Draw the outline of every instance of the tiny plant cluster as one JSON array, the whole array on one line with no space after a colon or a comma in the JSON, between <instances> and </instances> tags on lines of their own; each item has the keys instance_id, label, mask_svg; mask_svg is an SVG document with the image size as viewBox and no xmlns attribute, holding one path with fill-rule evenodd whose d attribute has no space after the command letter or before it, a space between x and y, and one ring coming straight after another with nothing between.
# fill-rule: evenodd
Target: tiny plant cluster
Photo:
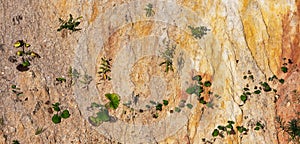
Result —
<instances>
[{"instance_id":1,"label":"tiny plant cluster","mask_svg":"<svg viewBox=\"0 0 300 144\"><path fill-rule=\"evenodd\" d=\"M263 92L267 92L265 93L271 92L273 91L276 95L277 89L271 87L269 83L266 81L261 81L258 86L254 86L254 89L252 90L250 89L249 84L245 85L247 86L243 88L243 93L244 94L240 95L241 102L242 100L245 105L246 102L252 94L258 95L262 93ZM276 75L272 75L274 76L268 78L268 81L277 82L281 84L284 84L285 80L281 78L279 79ZM248 71L247 75L243 76L243 79L247 79L252 81L253 83L254 81L254 77L250 71ZM283 67L281 67L282 72L286 73L288 71L286 67L284 67L288 64L284 62ZM289 63L293 63L292 62L289 58ZM276 100L276 97L275 98Z\"/></svg>"},{"instance_id":2,"label":"tiny plant cluster","mask_svg":"<svg viewBox=\"0 0 300 144\"><path fill-rule=\"evenodd\" d=\"M57 103L52 104L54 112L55 110L56 112L57 113L52 116L52 122L55 124L57 124L61 122L61 118L66 119L70 117L70 114L68 110L63 110L62 112L59 106L61 104L57 102Z\"/></svg>"},{"instance_id":3,"label":"tiny plant cluster","mask_svg":"<svg viewBox=\"0 0 300 144\"><path fill-rule=\"evenodd\" d=\"M70 17L68 21L62 20L64 19L59 18L59 20L61 24L59 28L58 27L57 31L60 31L64 29L71 30L73 32L81 30L82 29L78 28L75 27L79 26L80 22L78 20L82 18L82 16L79 17L75 19L73 19L73 17L70 13L69 15Z\"/></svg>"},{"instance_id":4,"label":"tiny plant cluster","mask_svg":"<svg viewBox=\"0 0 300 144\"><path fill-rule=\"evenodd\" d=\"M21 89L16 86L16 85L12 85L12 87L11 85L12 91L15 95L16 93L16 96L20 96L24 93L20 90Z\"/></svg>"},{"instance_id":5,"label":"tiny plant cluster","mask_svg":"<svg viewBox=\"0 0 300 144\"><path fill-rule=\"evenodd\" d=\"M277 122L280 124L280 128L290 136L291 140L296 141L300 141L300 120L298 117L297 119L295 118L291 119L287 124L284 123L280 117L276 117Z\"/></svg>"},{"instance_id":6,"label":"tiny plant cluster","mask_svg":"<svg viewBox=\"0 0 300 144\"><path fill-rule=\"evenodd\" d=\"M155 12L153 9L153 5L150 3L149 3L144 10L146 11L146 16L149 17L154 16Z\"/></svg>"},{"instance_id":7,"label":"tiny plant cluster","mask_svg":"<svg viewBox=\"0 0 300 144\"><path fill-rule=\"evenodd\" d=\"M14 43L14 47L19 49L20 48L22 49L18 51L17 50L16 55L18 57L12 56L9 59L9 61L13 62L17 62L17 57L21 58L21 63L16 66L17 70L21 71L21 72L30 70L29 69L29 66L32 64L29 62L35 58L40 58L40 56L36 53L31 50L29 50L29 48L31 45L27 43L23 40L18 40L18 41Z\"/></svg>"},{"instance_id":8,"label":"tiny plant cluster","mask_svg":"<svg viewBox=\"0 0 300 144\"><path fill-rule=\"evenodd\" d=\"M94 126L98 126L104 122L107 122L111 120L111 116L110 118L108 109L111 109L116 110L118 108L120 101L120 96L118 94L114 93L108 93L104 95L110 101L106 103L105 106L96 103L92 103L90 107L92 110L97 109L98 111L96 115L97 116L89 116L88 119L90 123Z\"/></svg>"},{"instance_id":9,"label":"tiny plant cluster","mask_svg":"<svg viewBox=\"0 0 300 144\"><path fill-rule=\"evenodd\" d=\"M214 137L221 136L219 137L224 138L224 133L226 133L228 135L235 135L236 133L233 126L236 123L233 121L229 121L226 123L229 123L225 126L219 125L216 130L215 128L213 132L212 131L212 136ZM247 135L247 132L250 130L248 129L243 126L236 126L236 128L238 131L240 133L244 135Z\"/></svg>"},{"instance_id":10,"label":"tiny plant cluster","mask_svg":"<svg viewBox=\"0 0 300 144\"><path fill-rule=\"evenodd\" d=\"M199 102L203 104L207 104L207 103L204 99L204 98L201 94L205 92L204 86L205 87L210 87L212 85L210 81L205 81L203 84L202 79L203 78L199 75L197 75L193 77L192 80L197 81L197 84L195 84L186 89L186 93L191 94L196 94L194 95L198 96L198 98Z\"/></svg>"},{"instance_id":11,"label":"tiny plant cluster","mask_svg":"<svg viewBox=\"0 0 300 144\"><path fill-rule=\"evenodd\" d=\"M169 70L174 71L173 66L173 60L176 48L176 45L172 45L170 48L170 42L167 42L166 46L167 46L165 51L160 53L162 54L161 55L164 59L165 60L158 65L160 66L164 65L166 66L165 71L165 72L169 72Z\"/></svg>"},{"instance_id":12,"label":"tiny plant cluster","mask_svg":"<svg viewBox=\"0 0 300 144\"><path fill-rule=\"evenodd\" d=\"M109 76L108 75L109 72L111 72L111 66L110 61L113 59L107 59L104 57L102 58L101 59L101 65L99 69L98 73L100 76L102 81L103 80L111 80L111 77Z\"/></svg>"},{"instance_id":13,"label":"tiny plant cluster","mask_svg":"<svg viewBox=\"0 0 300 144\"><path fill-rule=\"evenodd\" d=\"M204 26L196 27L188 26L188 27L191 31L193 37L197 39L201 39L203 36L207 34L208 33L206 32L211 30L209 29L208 28Z\"/></svg>"}]
</instances>

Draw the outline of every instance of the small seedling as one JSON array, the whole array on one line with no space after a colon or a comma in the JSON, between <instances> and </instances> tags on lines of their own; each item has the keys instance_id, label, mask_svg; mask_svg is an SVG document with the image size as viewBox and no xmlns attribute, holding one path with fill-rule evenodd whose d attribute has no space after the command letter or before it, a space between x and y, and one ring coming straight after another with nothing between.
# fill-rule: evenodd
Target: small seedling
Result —
<instances>
[{"instance_id":1,"label":"small seedling","mask_svg":"<svg viewBox=\"0 0 300 144\"><path fill-rule=\"evenodd\" d=\"M72 68L71 66L68 71L68 76L70 77L71 81L71 85L72 85L76 84L74 83L77 82L78 78L79 80L80 74L77 70ZM73 80L74 78L74 82Z\"/></svg>"},{"instance_id":2,"label":"small seedling","mask_svg":"<svg viewBox=\"0 0 300 144\"><path fill-rule=\"evenodd\" d=\"M189 103L186 105L189 109L192 109L193 107L193 105Z\"/></svg>"},{"instance_id":3,"label":"small seedling","mask_svg":"<svg viewBox=\"0 0 300 144\"><path fill-rule=\"evenodd\" d=\"M271 91L272 89L268 83L266 82L260 82L261 86L262 86L264 91L267 92Z\"/></svg>"},{"instance_id":4,"label":"small seedling","mask_svg":"<svg viewBox=\"0 0 300 144\"><path fill-rule=\"evenodd\" d=\"M284 79L279 79L279 81L282 85L285 81Z\"/></svg>"},{"instance_id":5,"label":"small seedling","mask_svg":"<svg viewBox=\"0 0 300 144\"><path fill-rule=\"evenodd\" d=\"M69 15L70 17L68 21L62 20L64 19L59 18L59 22L61 23L60 28L57 29L57 31L62 31L60 30L67 29L72 31L72 32L81 30L80 28L76 28L80 23L81 22L77 21L83 17L81 16L75 19L73 19L73 17L71 14Z\"/></svg>"},{"instance_id":6,"label":"small seedling","mask_svg":"<svg viewBox=\"0 0 300 144\"><path fill-rule=\"evenodd\" d=\"M94 126L99 126L101 123L109 121L110 119L109 113L107 109L105 108L100 108L100 111L98 112L96 117L92 116L90 116L88 117L88 121Z\"/></svg>"},{"instance_id":7,"label":"small seedling","mask_svg":"<svg viewBox=\"0 0 300 144\"><path fill-rule=\"evenodd\" d=\"M181 109L179 107L175 107L175 111L179 113L180 111L181 113Z\"/></svg>"},{"instance_id":8,"label":"small seedling","mask_svg":"<svg viewBox=\"0 0 300 144\"><path fill-rule=\"evenodd\" d=\"M212 131L212 136L215 137L219 136L223 138L224 137L223 133L226 132L227 135L231 135L236 134L233 128L233 124L235 124L235 122L233 121L229 121L226 123L229 123L225 126L219 125L216 130L215 128L213 132Z\"/></svg>"},{"instance_id":9,"label":"small seedling","mask_svg":"<svg viewBox=\"0 0 300 144\"><path fill-rule=\"evenodd\" d=\"M242 134L245 134L246 135L248 131L248 129L243 126L238 126L236 127L238 131Z\"/></svg>"},{"instance_id":10,"label":"small seedling","mask_svg":"<svg viewBox=\"0 0 300 144\"><path fill-rule=\"evenodd\" d=\"M13 144L20 144L18 140L13 140Z\"/></svg>"},{"instance_id":11,"label":"small seedling","mask_svg":"<svg viewBox=\"0 0 300 144\"><path fill-rule=\"evenodd\" d=\"M192 36L197 39L197 38L200 39L205 35L208 33L206 32L211 30L209 29L208 28L204 26L196 27L188 26L188 27L191 31L192 32Z\"/></svg>"},{"instance_id":12,"label":"small seedling","mask_svg":"<svg viewBox=\"0 0 300 144\"><path fill-rule=\"evenodd\" d=\"M99 69L98 73L100 76L102 81L103 80L111 80L111 77L109 76L108 75L109 72L111 72L111 66L110 61L113 59L107 59L104 57L105 58L101 58L101 65Z\"/></svg>"},{"instance_id":13,"label":"small seedling","mask_svg":"<svg viewBox=\"0 0 300 144\"><path fill-rule=\"evenodd\" d=\"M247 100L247 95L244 94L240 96L240 99L245 103Z\"/></svg>"},{"instance_id":14,"label":"small seedling","mask_svg":"<svg viewBox=\"0 0 300 144\"><path fill-rule=\"evenodd\" d=\"M281 67L281 71L284 73L287 73L288 72L288 68L286 66L282 66L284 67Z\"/></svg>"},{"instance_id":15,"label":"small seedling","mask_svg":"<svg viewBox=\"0 0 300 144\"><path fill-rule=\"evenodd\" d=\"M38 135L44 132L46 129L39 127L35 130L35 135Z\"/></svg>"},{"instance_id":16,"label":"small seedling","mask_svg":"<svg viewBox=\"0 0 300 144\"><path fill-rule=\"evenodd\" d=\"M259 131L257 130L264 129L264 126L259 122L257 122L255 127L254 130Z\"/></svg>"},{"instance_id":17,"label":"small seedling","mask_svg":"<svg viewBox=\"0 0 300 144\"><path fill-rule=\"evenodd\" d=\"M211 86L211 82L209 81L205 81L204 84L205 87L210 87Z\"/></svg>"},{"instance_id":18,"label":"small seedling","mask_svg":"<svg viewBox=\"0 0 300 144\"><path fill-rule=\"evenodd\" d=\"M163 100L164 107L165 106L167 106L169 104L168 100Z\"/></svg>"},{"instance_id":19,"label":"small seedling","mask_svg":"<svg viewBox=\"0 0 300 144\"><path fill-rule=\"evenodd\" d=\"M12 88L12 92L16 94L16 96L20 96L24 94L23 93L20 89L20 87L19 89L16 85L12 85L11 88Z\"/></svg>"},{"instance_id":20,"label":"small seedling","mask_svg":"<svg viewBox=\"0 0 300 144\"><path fill-rule=\"evenodd\" d=\"M170 71L168 70L174 71L173 66L173 58L175 53L176 45L173 45L170 49L169 42L167 42L167 47L165 51L163 52L161 52L161 56L164 58L164 62L161 62L159 65L159 66L166 65L165 73L166 72Z\"/></svg>"},{"instance_id":21,"label":"small seedling","mask_svg":"<svg viewBox=\"0 0 300 144\"><path fill-rule=\"evenodd\" d=\"M149 3L145 9L144 9L146 12L146 16L149 17L153 16L155 13L153 9L153 5Z\"/></svg>"},{"instance_id":22,"label":"small seedling","mask_svg":"<svg viewBox=\"0 0 300 144\"><path fill-rule=\"evenodd\" d=\"M159 102L156 106L156 110L162 111L162 106L164 106L160 103Z\"/></svg>"},{"instance_id":23,"label":"small seedling","mask_svg":"<svg viewBox=\"0 0 300 144\"><path fill-rule=\"evenodd\" d=\"M120 96L118 94L114 93L108 93L106 95L105 93L105 97L111 102L108 102L106 105L107 109L108 107L114 109L114 110L118 108L120 100Z\"/></svg>"},{"instance_id":24,"label":"small seedling","mask_svg":"<svg viewBox=\"0 0 300 144\"><path fill-rule=\"evenodd\" d=\"M300 138L300 123L299 119L292 119L292 120L288 122L287 131L287 132L291 137L293 140L298 139Z\"/></svg>"},{"instance_id":25,"label":"small seedling","mask_svg":"<svg viewBox=\"0 0 300 144\"><path fill-rule=\"evenodd\" d=\"M66 79L61 77L57 78L56 77L56 81L60 83L66 82Z\"/></svg>"},{"instance_id":26,"label":"small seedling","mask_svg":"<svg viewBox=\"0 0 300 144\"><path fill-rule=\"evenodd\" d=\"M254 94L260 94L262 92L260 90L256 90L255 92L254 90Z\"/></svg>"},{"instance_id":27,"label":"small seedling","mask_svg":"<svg viewBox=\"0 0 300 144\"><path fill-rule=\"evenodd\" d=\"M57 102L57 103L52 104L54 112L55 110L56 112L57 113L52 116L52 122L55 124L57 124L61 122L61 118L62 118L66 119L70 117L70 114L68 110L64 110L61 112L60 106L59 108L60 103Z\"/></svg>"},{"instance_id":28,"label":"small seedling","mask_svg":"<svg viewBox=\"0 0 300 144\"><path fill-rule=\"evenodd\" d=\"M153 114L153 118L158 118L159 114L158 116L158 113L154 113L156 114Z\"/></svg>"},{"instance_id":29,"label":"small seedling","mask_svg":"<svg viewBox=\"0 0 300 144\"><path fill-rule=\"evenodd\" d=\"M17 48L22 48L22 50L17 51L16 56L21 58L21 62L22 63L18 64L17 69L18 70L22 72L24 71L28 71L29 70L29 66L32 64L29 62L35 58L40 58L40 56L36 53L30 50L29 49L29 48L31 45L27 43L23 40L18 40L18 41L14 43L14 47ZM18 61L16 60L9 60L13 62ZM25 48L27 49L29 50L25 50Z\"/></svg>"}]
</instances>

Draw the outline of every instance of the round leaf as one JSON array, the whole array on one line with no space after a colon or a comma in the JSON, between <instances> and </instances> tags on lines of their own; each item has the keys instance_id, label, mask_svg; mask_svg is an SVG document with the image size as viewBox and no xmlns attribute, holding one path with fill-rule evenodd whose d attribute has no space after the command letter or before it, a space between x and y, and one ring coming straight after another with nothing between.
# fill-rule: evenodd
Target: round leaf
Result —
<instances>
[{"instance_id":1,"label":"round leaf","mask_svg":"<svg viewBox=\"0 0 300 144\"><path fill-rule=\"evenodd\" d=\"M61 122L61 116L58 116L58 114L54 114L56 115L53 115L52 119L53 123L57 124Z\"/></svg>"},{"instance_id":2,"label":"round leaf","mask_svg":"<svg viewBox=\"0 0 300 144\"><path fill-rule=\"evenodd\" d=\"M61 114L61 117L65 119L70 117L70 114L68 110L64 110Z\"/></svg>"}]
</instances>

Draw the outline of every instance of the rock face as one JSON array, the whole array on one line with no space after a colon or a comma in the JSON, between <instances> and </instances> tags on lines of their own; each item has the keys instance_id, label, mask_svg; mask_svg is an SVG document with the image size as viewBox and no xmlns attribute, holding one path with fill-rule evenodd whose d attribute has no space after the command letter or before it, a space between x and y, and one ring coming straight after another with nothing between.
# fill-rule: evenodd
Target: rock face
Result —
<instances>
[{"instance_id":1,"label":"rock face","mask_svg":"<svg viewBox=\"0 0 300 144\"><path fill-rule=\"evenodd\" d=\"M137 0L76 1L72 0L35 1L29 0L18 1L14 0L8 1L0 0L0 33L2 37L0 41L0 52L2 56L0 67L0 105L0 143L12 143L14 139L22 143L196 143L262 143L271 144L299 143L299 135L293 138L288 132L288 122L294 119L299 121L300 99L300 62L299 35L300 1L286 0L267 0L263 1L245 0L236 1L230 0L183 0L171 1L151 0L147 1ZM12 47L17 40L24 40L32 45L28 48L41 56L30 61L29 71L21 72L15 68L23 60L15 55L19 49ZM80 30L73 32L67 29L56 31L60 26L59 18L67 20L70 13L75 18L82 16L79 26ZM52 104L57 102L61 103L61 109L68 109L71 114L70 118L64 119L58 124L54 124L51 119L54 114ZM115 93L119 95L120 103L117 109L109 108L109 101L104 95L108 93ZM106 68L111 69L106 73L99 73L101 67L105 66L102 57L108 61ZM239 132L237 126L243 126L246 130ZM43 128L42 133L36 134L37 128ZM59 82L55 78L64 78L67 80ZM214 129L220 133L213 136ZM203 79L197 82L197 75ZM17 62L13 62L14 55Z\"/></svg>"}]
</instances>

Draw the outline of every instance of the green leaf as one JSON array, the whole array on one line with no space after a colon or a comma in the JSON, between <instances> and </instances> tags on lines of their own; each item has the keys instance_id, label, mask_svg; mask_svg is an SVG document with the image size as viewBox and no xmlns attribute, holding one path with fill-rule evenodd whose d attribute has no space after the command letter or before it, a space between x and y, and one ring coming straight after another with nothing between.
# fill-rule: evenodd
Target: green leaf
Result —
<instances>
[{"instance_id":1,"label":"green leaf","mask_svg":"<svg viewBox=\"0 0 300 144\"><path fill-rule=\"evenodd\" d=\"M56 111L60 111L59 105L61 104L57 102L58 103L52 104L54 110Z\"/></svg>"},{"instance_id":2,"label":"green leaf","mask_svg":"<svg viewBox=\"0 0 300 144\"><path fill-rule=\"evenodd\" d=\"M213 137L215 137L219 135L219 130L218 129L214 129L213 133L212 134Z\"/></svg>"},{"instance_id":3,"label":"green leaf","mask_svg":"<svg viewBox=\"0 0 300 144\"><path fill-rule=\"evenodd\" d=\"M202 79L203 78L199 75L197 75L193 77L192 80L201 81Z\"/></svg>"},{"instance_id":4,"label":"green leaf","mask_svg":"<svg viewBox=\"0 0 300 144\"><path fill-rule=\"evenodd\" d=\"M23 61L22 65L23 67L27 67L30 66L30 62L28 60L24 60L26 61Z\"/></svg>"},{"instance_id":5,"label":"green leaf","mask_svg":"<svg viewBox=\"0 0 300 144\"><path fill-rule=\"evenodd\" d=\"M256 131L260 129L259 127L255 127L254 130L256 130Z\"/></svg>"},{"instance_id":6,"label":"green leaf","mask_svg":"<svg viewBox=\"0 0 300 144\"><path fill-rule=\"evenodd\" d=\"M235 124L235 122L233 121L228 121L228 124Z\"/></svg>"},{"instance_id":7,"label":"green leaf","mask_svg":"<svg viewBox=\"0 0 300 144\"><path fill-rule=\"evenodd\" d=\"M70 114L68 110L64 110L61 114L61 117L65 119L70 117Z\"/></svg>"},{"instance_id":8,"label":"green leaf","mask_svg":"<svg viewBox=\"0 0 300 144\"><path fill-rule=\"evenodd\" d=\"M190 109L194 108L193 107L193 105L189 103L185 105Z\"/></svg>"},{"instance_id":9,"label":"green leaf","mask_svg":"<svg viewBox=\"0 0 300 144\"><path fill-rule=\"evenodd\" d=\"M54 114L52 118L52 122L56 124L60 123L61 121L61 116L57 115L59 114Z\"/></svg>"},{"instance_id":10,"label":"green leaf","mask_svg":"<svg viewBox=\"0 0 300 144\"><path fill-rule=\"evenodd\" d=\"M88 120L93 126L98 126L103 122L99 119L97 119L97 117L90 116L89 115Z\"/></svg>"},{"instance_id":11,"label":"green leaf","mask_svg":"<svg viewBox=\"0 0 300 144\"><path fill-rule=\"evenodd\" d=\"M169 103L168 100L163 100L163 103L166 107Z\"/></svg>"},{"instance_id":12,"label":"green leaf","mask_svg":"<svg viewBox=\"0 0 300 144\"><path fill-rule=\"evenodd\" d=\"M205 81L204 84L204 86L209 87L212 85L210 81Z\"/></svg>"},{"instance_id":13,"label":"green leaf","mask_svg":"<svg viewBox=\"0 0 300 144\"><path fill-rule=\"evenodd\" d=\"M12 85L11 87L12 89L16 89L18 87L16 85Z\"/></svg>"},{"instance_id":14,"label":"green leaf","mask_svg":"<svg viewBox=\"0 0 300 144\"><path fill-rule=\"evenodd\" d=\"M156 110L162 111L162 106L164 106L160 103L159 102L156 106Z\"/></svg>"},{"instance_id":15,"label":"green leaf","mask_svg":"<svg viewBox=\"0 0 300 144\"><path fill-rule=\"evenodd\" d=\"M262 92L260 90L256 90L255 92L254 90L254 94L260 94Z\"/></svg>"},{"instance_id":16,"label":"green leaf","mask_svg":"<svg viewBox=\"0 0 300 144\"><path fill-rule=\"evenodd\" d=\"M220 126L216 127L220 130L225 131L226 129L226 127L222 126Z\"/></svg>"},{"instance_id":17,"label":"green leaf","mask_svg":"<svg viewBox=\"0 0 300 144\"><path fill-rule=\"evenodd\" d=\"M264 82L265 83L259 83L263 86L263 90L266 92L268 92L272 90L268 83Z\"/></svg>"},{"instance_id":18,"label":"green leaf","mask_svg":"<svg viewBox=\"0 0 300 144\"><path fill-rule=\"evenodd\" d=\"M106 122L110 120L109 114L107 109L103 109L101 110L97 113L97 117L96 118L102 122Z\"/></svg>"},{"instance_id":19,"label":"green leaf","mask_svg":"<svg viewBox=\"0 0 300 144\"><path fill-rule=\"evenodd\" d=\"M188 87L190 88L186 89L186 93L191 94L193 94L195 92L195 88L193 87Z\"/></svg>"},{"instance_id":20,"label":"green leaf","mask_svg":"<svg viewBox=\"0 0 300 144\"><path fill-rule=\"evenodd\" d=\"M66 82L66 80L67 79L63 78L59 77L61 78L56 78L56 81L62 82Z\"/></svg>"},{"instance_id":21,"label":"green leaf","mask_svg":"<svg viewBox=\"0 0 300 144\"><path fill-rule=\"evenodd\" d=\"M199 100L200 103L204 104L208 103L204 100L204 97L200 97Z\"/></svg>"},{"instance_id":22,"label":"green leaf","mask_svg":"<svg viewBox=\"0 0 300 144\"><path fill-rule=\"evenodd\" d=\"M110 108L117 109L119 105L120 99L119 95L115 93L110 94L112 93L107 93L106 95L105 93L106 99L107 97L110 101L109 104Z\"/></svg>"},{"instance_id":23,"label":"green leaf","mask_svg":"<svg viewBox=\"0 0 300 144\"><path fill-rule=\"evenodd\" d=\"M279 81L282 85L285 81L284 79L279 79Z\"/></svg>"},{"instance_id":24,"label":"green leaf","mask_svg":"<svg viewBox=\"0 0 300 144\"><path fill-rule=\"evenodd\" d=\"M283 73L287 73L288 72L288 68L284 66L282 68L281 66L281 70Z\"/></svg>"},{"instance_id":25,"label":"green leaf","mask_svg":"<svg viewBox=\"0 0 300 144\"><path fill-rule=\"evenodd\" d=\"M243 95L240 96L240 99L245 103L247 99L247 96L243 94Z\"/></svg>"},{"instance_id":26,"label":"green leaf","mask_svg":"<svg viewBox=\"0 0 300 144\"><path fill-rule=\"evenodd\" d=\"M175 111L179 113L181 110L180 108L176 107L175 106Z\"/></svg>"}]
</instances>

